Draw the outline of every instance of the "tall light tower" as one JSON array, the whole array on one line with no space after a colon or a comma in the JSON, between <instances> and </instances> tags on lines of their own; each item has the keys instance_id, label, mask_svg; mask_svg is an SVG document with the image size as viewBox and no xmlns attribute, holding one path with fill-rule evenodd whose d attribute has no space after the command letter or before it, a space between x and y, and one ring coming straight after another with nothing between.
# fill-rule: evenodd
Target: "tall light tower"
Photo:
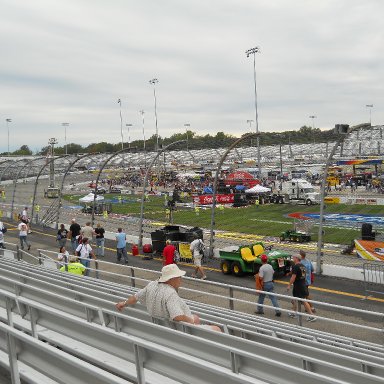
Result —
<instances>
[{"instance_id":1,"label":"tall light tower","mask_svg":"<svg viewBox=\"0 0 384 384\"><path fill-rule=\"evenodd\" d=\"M10 138L9 127L9 123L12 122L12 119L8 118L6 120L7 129L8 145L8 157L10 154Z\"/></svg>"},{"instance_id":2,"label":"tall light tower","mask_svg":"<svg viewBox=\"0 0 384 384\"><path fill-rule=\"evenodd\" d=\"M154 100L155 118L156 137L156 150L160 149L159 148L159 141L158 128L157 109L156 89L156 84L158 83L158 79L156 78L154 78L149 81L149 82L152 86L153 84Z\"/></svg>"},{"instance_id":3,"label":"tall light tower","mask_svg":"<svg viewBox=\"0 0 384 384\"><path fill-rule=\"evenodd\" d=\"M139 113L141 114L142 118L142 126L143 142L143 148L145 152L146 147L145 130L145 126L144 122L145 124L144 116L145 112L144 110L140 110Z\"/></svg>"},{"instance_id":4,"label":"tall light tower","mask_svg":"<svg viewBox=\"0 0 384 384\"><path fill-rule=\"evenodd\" d=\"M315 142L315 133L314 131L315 127L314 123L314 119L318 117L314 115L309 116L310 119L312 119L312 124L313 134L314 144Z\"/></svg>"},{"instance_id":5,"label":"tall light tower","mask_svg":"<svg viewBox=\"0 0 384 384\"><path fill-rule=\"evenodd\" d=\"M247 58L251 55L253 55L253 59L254 79L254 83L255 105L255 117L256 133L258 134L259 133L258 124L258 115L257 100L257 96L256 75L256 70L255 59L256 53L257 53L261 52L259 47L256 47L249 49L245 52L247 56ZM260 143L259 136L257 135L256 139L257 139L257 158L258 164L259 176L261 179L261 166L260 147Z\"/></svg>"},{"instance_id":6,"label":"tall light tower","mask_svg":"<svg viewBox=\"0 0 384 384\"><path fill-rule=\"evenodd\" d=\"M69 123L64 123L60 124L64 127L65 139L65 155L67 155L67 128L69 125Z\"/></svg>"},{"instance_id":7,"label":"tall light tower","mask_svg":"<svg viewBox=\"0 0 384 384\"><path fill-rule=\"evenodd\" d=\"M184 125L186 132L186 139L187 151L189 150L188 145L188 129L190 128L190 124L189 123L185 123Z\"/></svg>"},{"instance_id":8,"label":"tall light tower","mask_svg":"<svg viewBox=\"0 0 384 384\"><path fill-rule=\"evenodd\" d=\"M254 121L255 120L248 119L247 122L248 125L249 123L250 132L252 132L252 124ZM252 146L252 139L251 137L250 142L251 148Z\"/></svg>"},{"instance_id":9,"label":"tall light tower","mask_svg":"<svg viewBox=\"0 0 384 384\"><path fill-rule=\"evenodd\" d=\"M123 127L122 116L121 103L121 99L119 98L117 102L120 106L120 118L121 134L121 149L124 149L123 136Z\"/></svg>"},{"instance_id":10,"label":"tall light tower","mask_svg":"<svg viewBox=\"0 0 384 384\"><path fill-rule=\"evenodd\" d=\"M374 108L373 104L368 104L367 103L366 108L369 108L369 121L370 125L372 125L371 120L371 113L373 106Z\"/></svg>"},{"instance_id":11,"label":"tall light tower","mask_svg":"<svg viewBox=\"0 0 384 384\"><path fill-rule=\"evenodd\" d=\"M130 127L134 126L132 125L134 124L126 124L128 135L128 146L130 149L131 145L130 132Z\"/></svg>"}]
</instances>

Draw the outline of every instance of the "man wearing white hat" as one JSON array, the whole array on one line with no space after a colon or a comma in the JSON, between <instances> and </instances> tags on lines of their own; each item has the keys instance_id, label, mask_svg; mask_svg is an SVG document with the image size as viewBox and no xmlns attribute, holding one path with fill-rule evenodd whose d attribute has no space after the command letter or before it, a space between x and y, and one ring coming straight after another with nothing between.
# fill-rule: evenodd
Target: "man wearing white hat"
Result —
<instances>
[{"instance_id":1,"label":"man wearing white hat","mask_svg":"<svg viewBox=\"0 0 384 384\"><path fill-rule=\"evenodd\" d=\"M146 287L127 299L126 301L118 302L116 305L117 310L122 311L126 306L136 304L138 301L147 307L147 310L150 316L169 319L175 321L179 321L199 325L200 321L199 317L192 314L190 309L183 299L179 297L177 290L181 285L181 277L185 275L185 271L180 270L176 264L171 264L163 267L161 272L161 276L159 279L149 283ZM221 331L220 327L213 325L203 326L216 331Z\"/></svg>"}]
</instances>

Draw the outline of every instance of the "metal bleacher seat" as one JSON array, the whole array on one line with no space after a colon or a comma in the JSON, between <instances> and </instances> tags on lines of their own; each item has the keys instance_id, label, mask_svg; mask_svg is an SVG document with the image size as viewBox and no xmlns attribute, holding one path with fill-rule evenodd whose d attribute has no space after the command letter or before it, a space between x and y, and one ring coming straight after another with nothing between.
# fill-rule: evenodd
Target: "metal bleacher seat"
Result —
<instances>
[{"instance_id":1,"label":"metal bleacher seat","mask_svg":"<svg viewBox=\"0 0 384 384\"><path fill-rule=\"evenodd\" d=\"M288 340L293 340L298 343L306 343L315 342L347 349L346 354L355 351L359 353L378 351L380 357L384 353L384 348L374 344L346 337L337 336L325 332L317 331L307 328L269 319L265 319L244 313L227 310L223 308L191 301L187 301L193 311L211 322L220 322L225 321L229 331L236 329L241 324L243 331L239 336L248 337L246 331L261 333ZM24 281L30 284L52 292L60 293L67 292L68 297L71 297L112 310L114 302L136 292L136 289L118 284L92 279L88 279L41 268L37 272L36 267L25 264L26 274L30 278ZM19 272L19 267L11 264L3 275L13 275ZM138 305L139 309L145 314L145 308ZM44 281L40 278L45 275ZM239 335L237 332L233 331L234 334Z\"/></svg>"},{"instance_id":2,"label":"metal bleacher seat","mask_svg":"<svg viewBox=\"0 0 384 384\"><path fill-rule=\"evenodd\" d=\"M254 339L248 340L226 334L215 333L193 326L183 325L184 334L152 323L150 318L143 308L128 308L125 314L117 313L112 306L120 295L126 297L127 287L87 278L79 278L55 271L2 259L1 269L0 287L3 291L1 297L7 296L13 303L14 319L20 311L24 321L30 311L25 308L35 308L37 325L46 327L52 332L69 331L66 335L86 345L99 342L103 345L89 345L93 348L103 348L104 353L116 354L110 348L121 343L120 339L115 342L114 337L134 335L142 340L155 341L159 348L170 346L173 351L179 351L197 359L202 356L204 362L225 368L225 372L239 372L250 379L263 378L261 363L271 371L278 361L282 362L278 366L276 376L282 375L288 379L293 373L296 378L295 382L306 382L299 380L302 374L304 381L306 376L313 382L338 382L339 378L351 382L375 383L384 372L380 364L384 360L377 350L368 360L368 353L353 357L341 352L339 347L332 350L324 350L322 346L306 345L277 338L273 336L256 334L250 330L258 324L247 324L243 320L237 321L238 331L246 324L245 330L249 337L253 333ZM81 331L79 327L83 323L97 328L92 328L97 336L87 341L88 329ZM105 340L101 343L101 331L106 332ZM228 322L219 315L216 319L223 323ZM74 321L77 326L69 327L69 321ZM0 307L7 308L2 299ZM43 331L41 338L49 332ZM197 366L201 360L194 360ZM2 319L5 315L3 308ZM235 325L228 325L234 329ZM330 376L333 380L327 381Z\"/></svg>"}]
</instances>

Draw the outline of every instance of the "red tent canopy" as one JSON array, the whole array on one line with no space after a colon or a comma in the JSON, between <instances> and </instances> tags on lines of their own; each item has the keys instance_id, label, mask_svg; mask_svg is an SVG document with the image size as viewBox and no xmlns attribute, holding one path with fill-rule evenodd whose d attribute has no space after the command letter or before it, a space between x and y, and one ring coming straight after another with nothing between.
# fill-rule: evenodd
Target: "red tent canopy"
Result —
<instances>
[{"instance_id":1,"label":"red tent canopy","mask_svg":"<svg viewBox=\"0 0 384 384\"><path fill-rule=\"evenodd\" d=\"M234 172L229 174L224 182L229 185L237 185L241 184L242 185L249 186L250 188L258 184L261 184L259 180L254 178L250 173L243 171L236 171Z\"/></svg>"}]
</instances>

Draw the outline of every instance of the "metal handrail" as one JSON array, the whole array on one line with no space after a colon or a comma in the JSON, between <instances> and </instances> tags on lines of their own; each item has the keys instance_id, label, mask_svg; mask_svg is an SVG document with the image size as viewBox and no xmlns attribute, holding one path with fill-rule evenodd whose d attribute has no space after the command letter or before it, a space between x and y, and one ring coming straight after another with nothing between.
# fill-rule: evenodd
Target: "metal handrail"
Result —
<instances>
[{"instance_id":1,"label":"metal handrail","mask_svg":"<svg viewBox=\"0 0 384 384\"><path fill-rule=\"evenodd\" d=\"M178 288L183 291L197 293L204 293L204 295L228 300L230 309L234 310L234 302L246 304L255 305L255 302L233 297L234 291L237 291L254 294L266 293L267 292L254 289L222 283L200 280L199 283L225 288L229 290L229 296L220 295L202 290L193 289L184 287ZM342 310L372 316L384 320L383 313L355 308L317 301L298 298L286 295L268 292L267 294L286 300L295 300L298 305L298 311L294 312L298 316L298 324L302 326L302 318L309 315L301 312L300 311L302 302L309 302L321 306L330 308L338 311ZM383 328L376 328L329 318L316 315L313 315L313 317L323 320L343 325L350 325L362 329L379 331L382 334ZM137 280L140 281L150 282L151 280L136 277L133 275L129 276L107 271L101 271L98 268L94 269L89 268L89 270L122 277L129 277L133 281ZM161 271L152 270L144 268L129 266L125 266L121 265L121 267L130 269L130 271L140 271L154 273L160 275ZM105 261L93 260L97 263L107 264L115 266L117 264ZM43 252L59 254L55 252L47 250L37 249L44 256ZM197 280L189 277L183 277L189 281L197 282ZM263 304L264 308L273 308L275 307ZM283 312L293 312L289 310L279 309Z\"/></svg>"}]
</instances>

